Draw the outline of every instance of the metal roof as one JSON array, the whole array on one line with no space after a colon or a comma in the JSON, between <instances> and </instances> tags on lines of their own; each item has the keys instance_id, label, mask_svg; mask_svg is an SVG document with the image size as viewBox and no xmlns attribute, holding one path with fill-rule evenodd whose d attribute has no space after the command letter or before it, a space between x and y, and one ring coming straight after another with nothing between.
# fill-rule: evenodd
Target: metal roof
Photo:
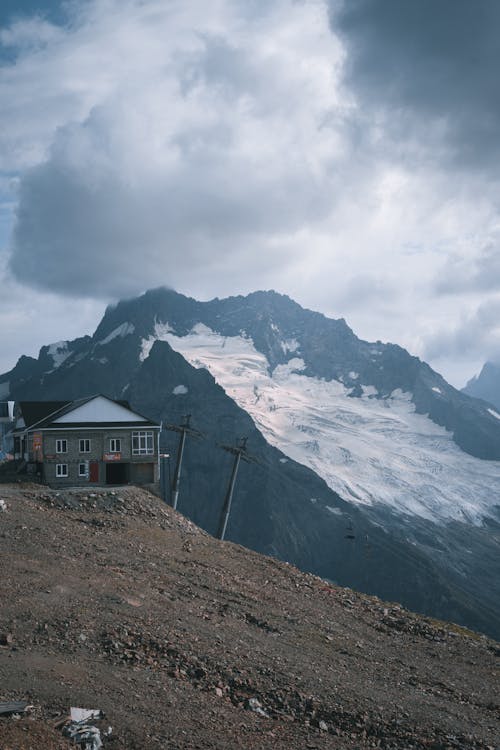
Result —
<instances>
[{"instance_id":1,"label":"metal roof","mask_svg":"<svg viewBox=\"0 0 500 750\"><path fill-rule=\"evenodd\" d=\"M94 395L72 401L25 401L19 402L19 407L25 423L25 429L35 428L40 429L51 427L61 429L75 427L98 427L106 424L120 426L124 426L128 424L137 426L154 426L159 427L159 425L133 409L127 400L115 400L101 394ZM107 421L91 423L79 422L59 424L54 424L55 420L67 414L98 397L102 397L131 411L142 418L143 422L124 422L116 423Z\"/></svg>"}]
</instances>

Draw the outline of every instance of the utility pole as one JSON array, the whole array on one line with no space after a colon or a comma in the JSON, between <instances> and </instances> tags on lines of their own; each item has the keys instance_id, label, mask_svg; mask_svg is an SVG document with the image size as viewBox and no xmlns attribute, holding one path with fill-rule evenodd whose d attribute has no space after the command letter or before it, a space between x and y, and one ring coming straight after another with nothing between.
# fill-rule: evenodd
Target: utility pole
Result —
<instances>
[{"instance_id":1,"label":"utility pole","mask_svg":"<svg viewBox=\"0 0 500 750\"><path fill-rule=\"evenodd\" d=\"M166 425L165 429L176 432L180 434L179 443L173 481L171 487L172 491L171 504L174 509L177 508L180 486L180 480L182 467L182 463L186 439L186 435L198 438L202 437L202 433L190 427L191 414L183 416L183 422L179 425Z\"/></svg>"},{"instance_id":2,"label":"utility pole","mask_svg":"<svg viewBox=\"0 0 500 750\"><path fill-rule=\"evenodd\" d=\"M234 460L231 475L222 510L217 534L217 539L224 540L232 503L233 494L240 462L242 460L248 463L256 463L256 459L249 455L246 448L248 437L243 437L238 440L236 446L222 445L222 449L234 455Z\"/></svg>"}]
</instances>

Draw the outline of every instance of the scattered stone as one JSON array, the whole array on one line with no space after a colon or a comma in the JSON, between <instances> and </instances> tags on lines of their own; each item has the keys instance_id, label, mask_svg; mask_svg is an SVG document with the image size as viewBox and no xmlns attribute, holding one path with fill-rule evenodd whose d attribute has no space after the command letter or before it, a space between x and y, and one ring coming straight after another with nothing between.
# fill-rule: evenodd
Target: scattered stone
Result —
<instances>
[{"instance_id":1,"label":"scattered stone","mask_svg":"<svg viewBox=\"0 0 500 750\"><path fill-rule=\"evenodd\" d=\"M259 715L268 718L269 714L263 709L262 705L258 699L254 697L247 699L246 708Z\"/></svg>"}]
</instances>

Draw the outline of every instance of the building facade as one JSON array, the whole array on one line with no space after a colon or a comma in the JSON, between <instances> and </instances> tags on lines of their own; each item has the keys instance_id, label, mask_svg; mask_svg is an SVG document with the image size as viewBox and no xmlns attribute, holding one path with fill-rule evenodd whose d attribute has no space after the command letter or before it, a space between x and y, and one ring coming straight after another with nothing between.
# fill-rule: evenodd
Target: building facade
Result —
<instances>
[{"instance_id":1,"label":"building facade","mask_svg":"<svg viewBox=\"0 0 500 750\"><path fill-rule=\"evenodd\" d=\"M14 401L0 401L0 460L3 460L5 456L11 453L13 449L13 441L9 434L12 429L14 417L13 415Z\"/></svg>"},{"instance_id":2,"label":"building facade","mask_svg":"<svg viewBox=\"0 0 500 750\"><path fill-rule=\"evenodd\" d=\"M145 484L158 482L158 438L161 426L132 410L126 401L114 401L101 394L89 398L71 402L19 402L18 407L17 422L15 431L17 455L25 459L30 473L37 475L51 486L116 485L125 484Z\"/></svg>"}]
</instances>

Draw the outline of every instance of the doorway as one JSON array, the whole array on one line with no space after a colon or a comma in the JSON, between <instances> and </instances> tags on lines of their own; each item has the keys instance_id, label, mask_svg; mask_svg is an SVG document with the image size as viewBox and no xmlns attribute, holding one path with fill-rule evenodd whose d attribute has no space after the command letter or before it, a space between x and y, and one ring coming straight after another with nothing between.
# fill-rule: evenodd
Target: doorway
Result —
<instances>
[{"instance_id":1,"label":"doorway","mask_svg":"<svg viewBox=\"0 0 500 750\"><path fill-rule=\"evenodd\" d=\"M99 462L95 460L91 460L89 463L89 483L97 483L99 480Z\"/></svg>"},{"instance_id":2,"label":"doorway","mask_svg":"<svg viewBox=\"0 0 500 750\"><path fill-rule=\"evenodd\" d=\"M130 470L130 465L127 463L106 463L106 484L117 485L126 484L129 482Z\"/></svg>"}]
</instances>

